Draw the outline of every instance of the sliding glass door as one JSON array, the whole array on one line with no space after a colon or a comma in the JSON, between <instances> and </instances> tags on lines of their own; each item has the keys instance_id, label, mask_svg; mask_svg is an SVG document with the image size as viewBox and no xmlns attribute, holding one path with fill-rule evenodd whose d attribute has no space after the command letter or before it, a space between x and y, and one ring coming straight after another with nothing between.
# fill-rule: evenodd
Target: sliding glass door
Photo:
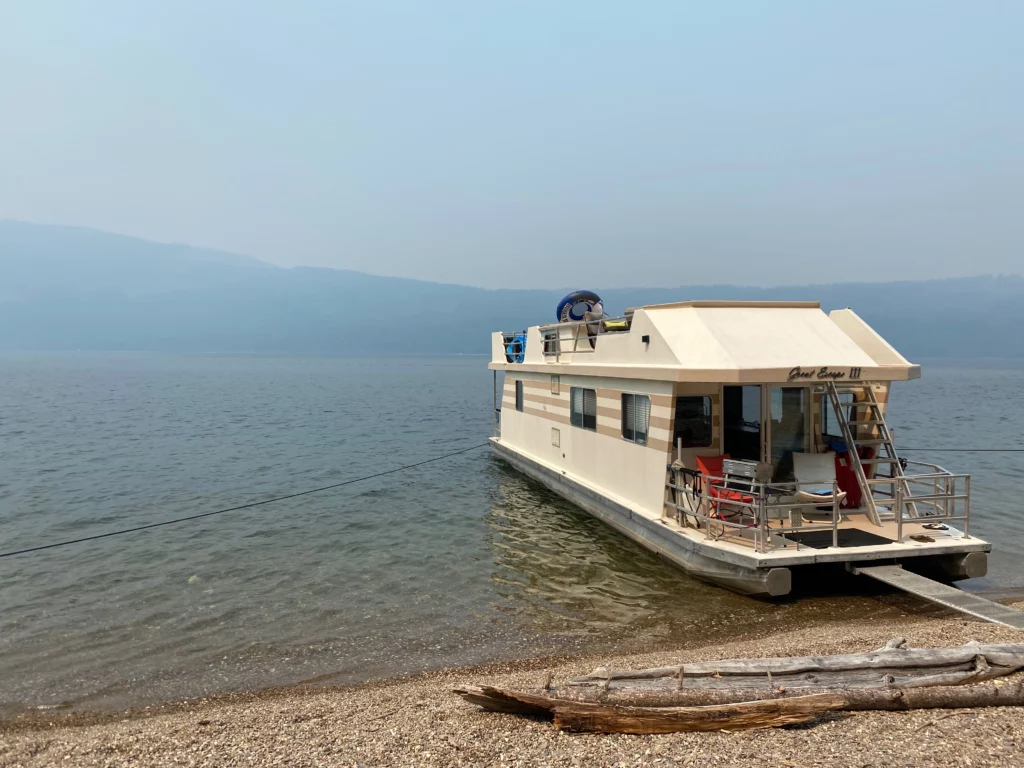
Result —
<instances>
[{"instance_id":1,"label":"sliding glass door","mask_svg":"<svg viewBox=\"0 0 1024 768\"><path fill-rule=\"evenodd\" d=\"M743 385L723 387L723 449L734 459L769 463L772 467L772 479L777 482L793 481L793 453L807 451L810 420L810 405L809 390L805 387L783 387L763 385Z\"/></svg>"},{"instance_id":2,"label":"sliding glass door","mask_svg":"<svg viewBox=\"0 0 1024 768\"><path fill-rule=\"evenodd\" d=\"M772 464L772 479L777 482L786 482L794 480L793 471L793 452L807 452L810 420L810 400L808 387L770 387L766 411L769 415L767 426L768 436L766 442L768 454L764 459Z\"/></svg>"}]
</instances>

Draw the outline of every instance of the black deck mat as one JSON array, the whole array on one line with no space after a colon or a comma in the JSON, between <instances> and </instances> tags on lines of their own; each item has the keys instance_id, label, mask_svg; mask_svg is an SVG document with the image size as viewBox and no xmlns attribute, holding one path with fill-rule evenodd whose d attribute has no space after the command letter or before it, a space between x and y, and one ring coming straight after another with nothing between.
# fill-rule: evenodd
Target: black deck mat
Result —
<instances>
[{"instance_id":1,"label":"black deck mat","mask_svg":"<svg viewBox=\"0 0 1024 768\"><path fill-rule=\"evenodd\" d=\"M838 543L840 547L872 546L895 543L892 540L867 531L856 529L840 529L838 533ZM831 531L809 531L803 532L795 531L791 532L787 531L785 535L786 539L812 548L824 549L833 545L833 535Z\"/></svg>"}]
</instances>

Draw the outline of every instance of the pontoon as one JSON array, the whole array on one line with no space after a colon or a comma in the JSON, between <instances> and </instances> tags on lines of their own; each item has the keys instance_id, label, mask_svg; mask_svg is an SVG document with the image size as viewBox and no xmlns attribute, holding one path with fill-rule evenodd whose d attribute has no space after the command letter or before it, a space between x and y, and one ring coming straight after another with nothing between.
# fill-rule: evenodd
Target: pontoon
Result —
<instances>
[{"instance_id":1,"label":"pontoon","mask_svg":"<svg viewBox=\"0 0 1024 768\"><path fill-rule=\"evenodd\" d=\"M495 452L514 467L646 547L701 578L750 595L783 596L811 565L855 569L875 565L897 565L953 580L985 575L990 544L969 534L970 476L899 456L885 417L891 383L919 378L920 367L910 363L849 308L825 313L818 303L691 301L629 309L623 317L605 318L588 293L582 310L567 321L493 334L491 368L495 373Z\"/></svg>"}]
</instances>

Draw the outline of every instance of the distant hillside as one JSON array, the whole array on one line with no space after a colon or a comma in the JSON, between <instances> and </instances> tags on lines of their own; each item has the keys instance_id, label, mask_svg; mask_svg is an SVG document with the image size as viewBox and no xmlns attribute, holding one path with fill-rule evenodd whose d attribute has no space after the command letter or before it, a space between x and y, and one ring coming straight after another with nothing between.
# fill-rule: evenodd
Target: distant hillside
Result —
<instances>
[{"instance_id":1,"label":"distant hillside","mask_svg":"<svg viewBox=\"0 0 1024 768\"><path fill-rule=\"evenodd\" d=\"M176 245L166 245L81 229L0 222L0 350L50 350L73 349L202 352L370 354L381 353L488 353L490 331L550 321L563 290L491 290L375 276L350 271L308 268L280 269L246 257ZM851 306L908 357L1024 357L1024 279L1019 276L986 276L933 281L876 284L860 283L756 289L724 285L626 289L579 285L598 290L610 313L621 313L626 307L687 299L764 299L819 300L826 309ZM673 274L685 275L684 260Z\"/></svg>"},{"instance_id":2,"label":"distant hillside","mask_svg":"<svg viewBox=\"0 0 1024 768\"><path fill-rule=\"evenodd\" d=\"M0 300L10 300L64 296L73 297L108 295L136 296L202 287L233 278L238 268L273 268L267 264L245 256L175 244L156 243L77 227L47 226L0 219Z\"/></svg>"}]
</instances>

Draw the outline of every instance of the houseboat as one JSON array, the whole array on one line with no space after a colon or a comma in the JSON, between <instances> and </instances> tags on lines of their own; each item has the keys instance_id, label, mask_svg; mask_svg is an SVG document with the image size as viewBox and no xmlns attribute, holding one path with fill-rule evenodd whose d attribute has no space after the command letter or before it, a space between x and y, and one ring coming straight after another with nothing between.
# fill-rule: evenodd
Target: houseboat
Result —
<instances>
[{"instance_id":1,"label":"houseboat","mask_svg":"<svg viewBox=\"0 0 1024 768\"><path fill-rule=\"evenodd\" d=\"M811 566L900 565L951 581L985 575L990 544L969 534L970 476L898 456L885 413L891 385L920 377L920 367L909 362L849 308L825 313L818 303L693 301L640 307L609 319L596 295L580 291L561 302L557 323L492 334L491 368L495 379L495 428L491 443L496 454L520 471L641 544L698 577L749 595L784 596Z\"/></svg>"}]
</instances>

